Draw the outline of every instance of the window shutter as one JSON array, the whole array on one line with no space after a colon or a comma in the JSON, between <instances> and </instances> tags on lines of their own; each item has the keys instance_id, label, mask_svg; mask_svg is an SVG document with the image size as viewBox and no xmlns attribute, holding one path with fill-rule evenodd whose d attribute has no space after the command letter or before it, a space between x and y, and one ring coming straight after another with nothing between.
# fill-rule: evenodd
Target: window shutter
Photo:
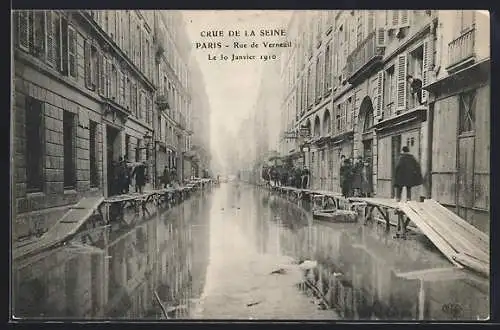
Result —
<instances>
[{"instance_id":1,"label":"window shutter","mask_svg":"<svg viewBox=\"0 0 500 330\"><path fill-rule=\"evenodd\" d=\"M68 70L68 26L66 18L65 19L62 15L59 20L59 46L58 48L59 52L60 64L59 69L63 74L67 74Z\"/></svg>"},{"instance_id":2,"label":"window shutter","mask_svg":"<svg viewBox=\"0 0 500 330\"><path fill-rule=\"evenodd\" d=\"M399 20L400 28L409 27L410 23L410 11L408 10L399 10Z\"/></svg>"},{"instance_id":3,"label":"window shutter","mask_svg":"<svg viewBox=\"0 0 500 330\"><path fill-rule=\"evenodd\" d=\"M104 57L104 65L103 69L104 71L105 89L105 93L104 91L105 97L109 98L110 96L110 87L111 89L110 82L111 71L110 66L110 60L106 57Z\"/></svg>"},{"instance_id":4,"label":"window shutter","mask_svg":"<svg viewBox=\"0 0 500 330\"><path fill-rule=\"evenodd\" d=\"M130 91L129 87L130 83L128 75L128 73L125 78L125 83L124 90L125 98L124 103L125 101L125 106L128 110L130 107Z\"/></svg>"},{"instance_id":5,"label":"window shutter","mask_svg":"<svg viewBox=\"0 0 500 330\"><path fill-rule=\"evenodd\" d=\"M28 16L29 12L25 10L21 10L17 13L18 17L18 41L19 47L25 50L28 50L28 20Z\"/></svg>"},{"instance_id":6,"label":"window shutter","mask_svg":"<svg viewBox=\"0 0 500 330\"><path fill-rule=\"evenodd\" d=\"M27 34L28 32L27 41L27 48L31 53L34 49L34 24L35 18L34 20L35 11L31 10L27 12L28 19L27 22Z\"/></svg>"},{"instance_id":7,"label":"window shutter","mask_svg":"<svg viewBox=\"0 0 500 330\"><path fill-rule=\"evenodd\" d=\"M104 57L102 52L99 52L98 55L98 69L97 67L98 73L98 91L99 95L104 96L105 92L105 83L104 78L105 80L104 73Z\"/></svg>"},{"instance_id":8,"label":"window shutter","mask_svg":"<svg viewBox=\"0 0 500 330\"><path fill-rule=\"evenodd\" d=\"M433 58L434 54L433 42L432 38L431 38L424 41L423 46L423 75L422 80L423 78L422 85L424 86L428 85L431 81L430 80L430 74L432 73L433 65ZM422 92L422 102L428 101L428 92L424 90Z\"/></svg>"},{"instance_id":9,"label":"window shutter","mask_svg":"<svg viewBox=\"0 0 500 330\"><path fill-rule=\"evenodd\" d=\"M54 41L55 35L54 36L55 29L55 22L56 24L55 13L52 11L46 11L46 59L48 64L53 67L55 66L55 39Z\"/></svg>"},{"instance_id":10,"label":"window shutter","mask_svg":"<svg viewBox=\"0 0 500 330\"><path fill-rule=\"evenodd\" d=\"M68 52L69 70L69 74L73 77L77 77L77 36L75 30L71 27L69 25L68 30Z\"/></svg>"},{"instance_id":11,"label":"window shutter","mask_svg":"<svg viewBox=\"0 0 500 330\"><path fill-rule=\"evenodd\" d=\"M376 110L376 118L380 119L383 115L383 104L384 104L383 100L383 96L384 92L383 93L384 83L384 71L382 70L377 73L377 79L376 98L376 102L375 106Z\"/></svg>"},{"instance_id":12,"label":"window shutter","mask_svg":"<svg viewBox=\"0 0 500 330\"><path fill-rule=\"evenodd\" d=\"M34 46L35 46L34 50L36 51L35 55L41 58L45 57L45 32L46 28L45 17L45 11L37 10L34 14Z\"/></svg>"},{"instance_id":13,"label":"window shutter","mask_svg":"<svg viewBox=\"0 0 500 330\"><path fill-rule=\"evenodd\" d=\"M396 88L397 92L396 111L403 111L406 109L407 93L407 83L406 79L407 73L407 58L406 54L402 54L397 56L397 84Z\"/></svg>"},{"instance_id":14,"label":"window shutter","mask_svg":"<svg viewBox=\"0 0 500 330\"><path fill-rule=\"evenodd\" d=\"M91 88L92 81L91 76L92 76L91 69L91 46L89 41L88 40L84 40L84 60L85 80L85 84L87 88Z\"/></svg>"},{"instance_id":15,"label":"window shutter","mask_svg":"<svg viewBox=\"0 0 500 330\"><path fill-rule=\"evenodd\" d=\"M399 28L399 10L392 10L391 13L391 18L390 27L394 29Z\"/></svg>"},{"instance_id":16,"label":"window shutter","mask_svg":"<svg viewBox=\"0 0 500 330\"><path fill-rule=\"evenodd\" d=\"M376 46L379 47L384 47L385 45L385 36L386 32L385 28L381 27L378 27L376 30Z\"/></svg>"}]
</instances>

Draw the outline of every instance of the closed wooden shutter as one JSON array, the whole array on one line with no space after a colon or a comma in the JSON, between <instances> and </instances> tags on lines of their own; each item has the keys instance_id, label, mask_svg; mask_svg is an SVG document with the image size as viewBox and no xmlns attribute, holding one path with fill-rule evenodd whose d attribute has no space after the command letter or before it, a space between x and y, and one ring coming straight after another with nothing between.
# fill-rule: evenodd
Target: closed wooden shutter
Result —
<instances>
[{"instance_id":1,"label":"closed wooden shutter","mask_svg":"<svg viewBox=\"0 0 500 330\"><path fill-rule=\"evenodd\" d=\"M17 14L18 19L17 23L18 27L18 41L19 47L25 50L28 50L28 37L29 33L28 28L28 19L29 11L24 10L20 10Z\"/></svg>"},{"instance_id":2,"label":"closed wooden shutter","mask_svg":"<svg viewBox=\"0 0 500 330\"><path fill-rule=\"evenodd\" d=\"M99 52L98 55L98 69L97 67L98 73L98 91L100 95L105 96L106 83L105 82L105 69L104 56L102 52Z\"/></svg>"},{"instance_id":3,"label":"closed wooden shutter","mask_svg":"<svg viewBox=\"0 0 500 330\"><path fill-rule=\"evenodd\" d=\"M32 52L34 48L34 11L28 11L28 17L27 30L28 35L27 40L28 44L27 47L30 52Z\"/></svg>"},{"instance_id":4,"label":"closed wooden shutter","mask_svg":"<svg viewBox=\"0 0 500 330\"><path fill-rule=\"evenodd\" d=\"M65 17L61 16L59 20L59 47L58 47L60 62L59 67L60 71L64 74L68 74L68 22Z\"/></svg>"},{"instance_id":5,"label":"closed wooden shutter","mask_svg":"<svg viewBox=\"0 0 500 330\"><path fill-rule=\"evenodd\" d=\"M398 27L402 28L409 27L410 25L410 11L408 10L400 10L399 12L400 18L399 16L400 26Z\"/></svg>"},{"instance_id":6,"label":"closed wooden shutter","mask_svg":"<svg viewBox=\"0 0 500 330\"><path fill-rule=\"evenodd\" d=\"M54 41L55 35L55 21L56 23L55 13L52 11L46 11L46 60L49 65L53 67L55 66L55 39Z\"/></svg>"},{"instance_id":7,"label":"closed wooden shutter","mask_svg":"<svg viewBox=\"0 0 500 330\"><path fill-rule=\"evenodd\" d=\"M88 88L92 88L92 82L91 61L91 45L89 41L88 40L84 40L84 61L85 81L85 86Z\"/></svg>"},{"instance_id":8,"label":"closed wooden shutter","mask_svg":"<svg viewBox=\"0 0 500 330\"><path fill-rule=\"evenodd\" d=\"M423 78L422 85L425 86L430 83L429 82L429 76L430 72L429 71L431 67L432 55L433 49L432 51L431 46L432 42L429 40L425 40L423 44ZM422 103L427 102L428 98L428 92L424 90L422 90Z\"/></svg>"},{"instance_id":9,"label":"closed wooden shutter","mask_svg":"<svg viewBox=\"0 0 500 330\"><path fill-rule=\"evenodd\" d=\"M45 32L46 28L45 17L45 11L37 10L34 14L34 37L35 55L40 58L44 58L45 54Z\"/></svg>"},{"instance_id":10,"label":"closed wooden shutter","mask_svg":"<svg viewBox=\"0 0 500 330\"><path fill-rule=\"evenodd\" d=\"M77 36L75 31L73 27L68 27L68 52L69 70L69 74L73 77L77 77Z\"/></svg>"},{"instance_id":11,"label":"closed wooden shutter","mask_svg":"<svg viewBox=\"0 0 500 330\"><path fill-rule=\"evenodd\" d=\"M407 97L407 79L406 81L407 73L407 55L405 54L398 55L396 64L397 68L396 75L397 73L396 82L397 80L396 87L397 94L396 97L396 111L403 111L406 109Z\"/></svg>"},{"instance_id":12,"label":"closed wooden shutter","mask_svg":"<svg viewBox=\"0 0 500 330\"><path fill-rule=\"evenodd\" d=\"M375 119L380 120L383 118L383 106L384 102L383 98L384 92L384 71L382 70L377 73L377 77L376 100L375 106L376 110Z\"/></svg>"},{"instance_id":13,"label":"closed wooden shutter","mask_svg":"<svg viewBox=\"0 0 500 330\"><path fill-rule=\"evenodd\" d=\"M391 28L399 28L399 11L397 10L391 10L390 13L390 24Z\"/></svg>"}]
</instances>

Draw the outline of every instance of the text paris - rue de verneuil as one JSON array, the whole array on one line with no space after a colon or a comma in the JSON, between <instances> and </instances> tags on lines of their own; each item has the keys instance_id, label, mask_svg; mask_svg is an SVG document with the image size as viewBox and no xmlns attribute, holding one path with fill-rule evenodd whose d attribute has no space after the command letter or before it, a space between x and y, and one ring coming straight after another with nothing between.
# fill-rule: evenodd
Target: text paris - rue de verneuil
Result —
<instances>
[{"instance_id":1,"label":"text paris - rue de verneuil","mask_svg":"<svg viewBox=\"0 0 500 330\"><path fill-rule=\"evenodd\" d=\"M223 46L223 42L195 42L195 49L221 49ZM278 42L271 42L263 41L261 44L263 48L287 48L292 47L292 41ZM254 42L250 43L243 43L238 41L234 41L231 46L235 49L255 48L259 48L259 44Z\"/></svg>"}]
</instances>

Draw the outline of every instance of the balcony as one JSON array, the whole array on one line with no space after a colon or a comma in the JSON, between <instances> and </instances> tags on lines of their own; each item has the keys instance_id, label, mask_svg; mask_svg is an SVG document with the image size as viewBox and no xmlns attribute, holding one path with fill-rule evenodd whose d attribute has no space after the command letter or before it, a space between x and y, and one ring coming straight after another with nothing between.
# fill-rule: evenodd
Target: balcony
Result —
<instances>
[{"instance_id":1,"label":"balcony","mask_svg":"<svg viewBox=\"0 0 500 330\"><path fill-rule=\"evenodd\" d=\"M460 69L469 64L473 63L475 59L474 49L475 43L475 29L471 28L463 33L457 38L448 44L448 65L446 69L449 73L454 72Z\"/></svg>"},{"instance_id":2,"label":"balcony","mask_svg":"<svg viewBox=\"0 0 500 330\"><path fill-rule=\"evenodd\" d=\"M369 72L382 63L384 48L385 47L377 46L376 31L372 31L367 37L347 58L347 81L352 84L359 80L364 78Z\"/></svg>"}]
</instances>

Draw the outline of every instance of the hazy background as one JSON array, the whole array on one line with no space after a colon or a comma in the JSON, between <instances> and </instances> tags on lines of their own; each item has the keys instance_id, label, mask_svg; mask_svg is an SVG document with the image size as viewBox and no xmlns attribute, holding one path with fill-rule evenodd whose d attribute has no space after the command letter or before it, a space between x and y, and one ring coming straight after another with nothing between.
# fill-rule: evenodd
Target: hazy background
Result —
<instances>
[{"instance_id":1,"label":"hazy background","mask_svg":"<svg viewBox=\"0 0 500 330\"><path fill-rule=\"evenodd\" d=\"M188 35L191 40L192 50L197 59L203 73L211 110L211 142L212 154L215 162L220 162L223 152L228 150L227 145L232 143L238 138L236 134L242 122L251 115L252 109L255 103L261 78L262 68L262 61L246 61L236 62L216 60L217 61L208 61L208 54L218 55L222 53L226 55L231 59L231 54L243 55L247 54L252 55L265 53L264 48L234 49L232 43L237 40L244 42L268 40L257 37L243 37L244 30L255 30L279 28L285 29L293 11L244 11L222 10L218 11L204 10L202 11L183 11ZM195 49L195 42L216 42L218 41L229 43L231 47L213 50L207 49ZM201 31L213 31L215 30L224 30L226 36L222 38L209 38L200 36ZM242 37L227 37L228 30L241 30Z\"/></svg>"}]
</instances>

